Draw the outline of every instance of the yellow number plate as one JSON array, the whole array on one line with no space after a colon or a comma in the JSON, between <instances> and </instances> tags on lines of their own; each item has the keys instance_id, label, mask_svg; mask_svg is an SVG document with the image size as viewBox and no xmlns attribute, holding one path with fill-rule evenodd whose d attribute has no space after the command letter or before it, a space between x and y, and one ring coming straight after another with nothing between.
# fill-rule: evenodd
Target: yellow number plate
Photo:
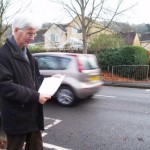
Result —
<instances>
[{"instance_id":1,"label":"yellow number plate","mask_svg":"<svg viewBox=\"0 0 150 150\"><path fill-rule=\"evenodd\" d=\"M90 79L90 81L95 81L100 80L100 76L92 76L88 79Z\"/></svg>"}]
</instances>

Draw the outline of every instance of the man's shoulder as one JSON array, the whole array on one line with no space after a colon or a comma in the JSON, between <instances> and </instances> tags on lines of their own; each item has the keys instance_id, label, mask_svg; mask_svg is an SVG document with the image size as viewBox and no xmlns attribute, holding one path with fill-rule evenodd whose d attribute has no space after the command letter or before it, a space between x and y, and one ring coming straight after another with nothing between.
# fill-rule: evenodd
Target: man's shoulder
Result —
<instances>
[{"instance_id":1,"label":"man's shoulder","mask_svg":"<svg viewBox=\"0 0 150 150\"><path fill-rule=\"evenodd\" d=\"M10 48L6 43L3 45L2 46L0 49L0 58L4 57L8 57L8 56L10 52Z\"/></svg>"},{"instance_id":2,"label":"man's shoulder","mask_svg":"<svg viewBox=\"0 0 150 150\"><path fill-rule=\"evenodd\" d=\"M7 46L5 42L0 48L0 51L2 51L7 48Z\"/></svg>"}]
</instances>

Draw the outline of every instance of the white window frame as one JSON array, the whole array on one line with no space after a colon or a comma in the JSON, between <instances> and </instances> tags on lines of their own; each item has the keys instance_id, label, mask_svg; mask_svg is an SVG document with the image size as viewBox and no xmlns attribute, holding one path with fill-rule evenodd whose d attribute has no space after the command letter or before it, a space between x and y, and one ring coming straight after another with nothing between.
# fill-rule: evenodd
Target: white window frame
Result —
<instances>
[{"instance_id":1,"label":"white window frame","mask_svg":"<svg viewBox=\"0 0 150 150\"><path fill-rule=\"evenodd\" d=\"M54 43L58 43L59 41L59 35L57 34L51 34L51 42Z\"/></svg>"},{"instance_id":2,"label":"white window frame","mask_svg":"<svg viewBox=\"0 0 150 150\"><path fill-rule=\"evenodd\" d=\"M78 34L79 33L79 29L77 28L72 28L73 35L74 34Z\"/></svg>"}]
</instances>

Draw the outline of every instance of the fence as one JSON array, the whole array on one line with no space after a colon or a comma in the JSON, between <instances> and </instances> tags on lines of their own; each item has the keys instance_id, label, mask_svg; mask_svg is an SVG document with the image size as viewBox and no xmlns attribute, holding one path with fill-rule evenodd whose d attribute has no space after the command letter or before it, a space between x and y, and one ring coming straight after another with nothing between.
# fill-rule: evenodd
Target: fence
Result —
<instances>
[{"instance_id":1,"label":"fence","mask_svg":"<svg viewBox=\"0 0 150 150\"><path fill-rule=\"evenodd\" d=\"M112 66L111 72L112 80L113 81L129 82L143 82L147 81L145 82L149 81L148 77L149 71L149 65L115 65L117 66Z\"/></svg>"}]
</instances>

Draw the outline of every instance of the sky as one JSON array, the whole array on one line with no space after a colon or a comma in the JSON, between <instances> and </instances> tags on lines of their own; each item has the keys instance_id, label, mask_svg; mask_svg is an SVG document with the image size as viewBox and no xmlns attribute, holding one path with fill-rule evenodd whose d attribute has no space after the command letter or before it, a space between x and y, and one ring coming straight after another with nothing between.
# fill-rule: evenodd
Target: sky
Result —
<instances>
[{"instance_id":1,"label":"sky","mask_svg":"<svg viewBox=\"0 0 150 150\"><path fill-rule=\"evenodd\" d=\"M129 15L130 21L131 22L135 23L136 24L145 23L149 23L150 25L150 14L149 16L150 8L150 1L148 0L136 0L137 5L133 9ZM131 18L130 16L131 13Z\"/></svg>"},{"instance_id":2,"label":"sky","mask_svg":"<svg viewBox=\"0 0 150 150\"><path fill-rule=\"evenodd\" d=\"M58 22L65 23L70 21L69 15L64 13L63 8L58 5L58 4L50 2L50 0L14 0L14 5L12 5L11 11L17 10L16 6L21 7L22 7L22 11L25 5L26 6L27 3L31 2L30 7L27 8L25 12L30 12L36 19L37 17L39 21L43 23L46 22ZM125 9L131 7L132 5L136 5L131 9L124 13L124 15L121 15L115 19L118 21L119 21L131 24L135 24L148 23L150 24L150 17L149 13L150 7L150 1L148 0L124 0L124 1L120 9ZM110 5L115 5L114 0L107 0L112 2L111 3L107 4ZM113 4L112 3L113 1Z\"/></svg>"}]
</instances>

